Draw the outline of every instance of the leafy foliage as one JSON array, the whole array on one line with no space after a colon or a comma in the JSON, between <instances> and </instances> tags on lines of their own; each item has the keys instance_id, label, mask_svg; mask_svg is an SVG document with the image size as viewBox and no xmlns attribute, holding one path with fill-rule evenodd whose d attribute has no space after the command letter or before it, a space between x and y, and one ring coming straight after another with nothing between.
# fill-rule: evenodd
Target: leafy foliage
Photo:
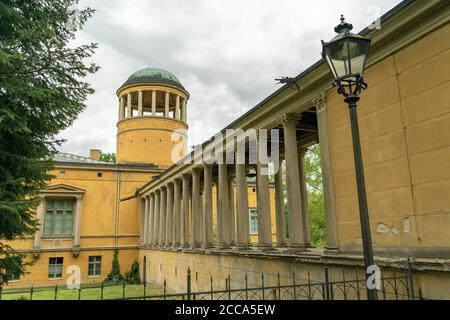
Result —
<instances>
[{"instance_id":1,"label":"leafy foliage","mask_svg":"<svg viewBox=\"0 0 450 320\"><path fill-rule=\"evenodd\" d=\"M305 168L308 192L308 202L310 225L311 242L314 247L324 247L326 243L326 235L325 212L323 196L322 176L320 158L320 148L317 143L309 148L305 156Z\"/></svg>"},{"instance_id":2,"label":"leafy foliage","mask_svg":"<svg viewBox=\"0 0 450 320\"><path fill-rule=\"evenodd\" d=\"M107 162L115 163L116 161L116 154L114 153L101 153L99 159L100 161Z\"/></svg>"},{"instance_id":3,"label":"leafy foliage","mask_svg":"<svg viewBox=\"0 0 450 320\"><path fill-rule=\"evenodd\" d=\"M125 280L130 284L139 284L141 283L139 271L139 262L136 260L134 260L131 266L131 267L130 271L126 272L125 276Z\"/></svg>"},{"instance_id":4,"label":"leafy foliage","mask_svg":"<svg viewBox=\"0 0 450 320\"><path fill-rule=\"evenodd\" d=\"M89 8L82 10L77 9L78 0L2 0L0 6L0 239L9 241L34 234L38 225L32 213L39 201L39 190L43 189L51 178L49 171L52 166L51 159L61 141L55 140L55 136L62 130L70 126L84 108L86 97L94 91L88 83L81 81L86 76L99 70L95 64L85 64L84 60L92 56L97 44L82 45L78 47L69 44L75 37L75 32L81 28L94 11ZM24 256L17 254L9 245L0 242L0 269L13 273L25 271Z\"/></svg>"}]
</instances>

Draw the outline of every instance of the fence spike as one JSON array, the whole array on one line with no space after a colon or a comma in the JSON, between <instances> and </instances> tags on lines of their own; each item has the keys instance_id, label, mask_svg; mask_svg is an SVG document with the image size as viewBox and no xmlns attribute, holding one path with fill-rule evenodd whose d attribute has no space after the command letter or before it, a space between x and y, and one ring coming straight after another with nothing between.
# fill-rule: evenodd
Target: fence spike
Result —
<instances>
[{"instance_id":1,"label":"fence spike","mask_svg":"<svg viewBox=\"0 0 450 320\"><path fill-rule=\"evenodd\" d=\"M280 275L279 271L277 275L278 281L278 300L281 300L281 283L280 279Z\"/></svg>"},{"instance_id":2,"label":"fence spike","mask_svg":"<svg viewBox=\"0 0 450 320\"><path fill-rule=\"evenodd\" d=\"M164 283L163 281L164 289L164 294L163 292L164 296L164 300L166 300L166 292L167 288L166 287L167 285L166 278L164 278Z\"/></svg>"},{"instance_id":3,"label":"fence spike","mask_svg":"<svg viewBox=\"0 0 450 320\"><path fill-rule=\"evenodd\" d=\"M191 271L190 267L188 267L187 272L187 286L186 284L187 290L187 300L191 300Z\"/></svg>"}]
</instances>

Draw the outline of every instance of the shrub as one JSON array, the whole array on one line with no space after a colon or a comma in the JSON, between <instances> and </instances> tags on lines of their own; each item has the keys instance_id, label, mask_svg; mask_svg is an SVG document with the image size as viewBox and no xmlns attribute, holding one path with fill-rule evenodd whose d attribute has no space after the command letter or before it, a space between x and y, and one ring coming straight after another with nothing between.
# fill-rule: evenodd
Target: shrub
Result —
<instances>
[{"instance_id":1,"label":"shrub","mask_svg":"<svg viewBox=\"0 0 450 320\"><path fill-rule=\"evenodd\" d=\"M129 272L126 272L125 276L125 280L130 284L139 284L141 283L139 269L139 262L136 260L134 260L132 264Z\"/></svg>"}]
</instances>

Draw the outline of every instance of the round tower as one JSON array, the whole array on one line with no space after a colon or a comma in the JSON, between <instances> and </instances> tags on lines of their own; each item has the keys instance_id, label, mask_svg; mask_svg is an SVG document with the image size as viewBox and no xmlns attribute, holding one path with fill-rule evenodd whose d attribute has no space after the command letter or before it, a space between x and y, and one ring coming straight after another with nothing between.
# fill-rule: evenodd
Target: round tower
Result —
<instances>
[{"instance_id":1,"label":"round tower","mask_svg":"<svg viewBox=\"0 0 450 320\"><path fill-rule=\"evenodd\" d=\"M117 91L119 99L119 120L117 124L117 142L116 159L117 163L138 163L153 164L165 169L173 164L173 155L182 156L186 154L187 124L187 102L189 95L177 77L168 71L156 68L147 68L135 71Z\"/></svg>"}]
</instances>

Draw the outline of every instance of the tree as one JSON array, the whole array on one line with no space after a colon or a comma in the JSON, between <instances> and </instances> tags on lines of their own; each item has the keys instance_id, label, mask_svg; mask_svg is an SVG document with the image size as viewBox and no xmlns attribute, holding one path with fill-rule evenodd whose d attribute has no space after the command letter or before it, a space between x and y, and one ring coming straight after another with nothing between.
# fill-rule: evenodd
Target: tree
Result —
<instances>
[{"instance_id":1,"label":"tree","mask_svg":"<svg viewBox=\"0 0 450 320\"><path fill-rule=\"evenodd\" d=\"M101 153L99 159L100 161L107 162L115 163L116 161L116 154L114 153Z\"/></svg>"},{"instance_id":2,"label":"tree","mask_svg":"<svg viewBox=\"0 0 450 320\"><path fill-rule=\"evenodd\" d=\"M323 195L322 176L320 158L320 146L317 144L310 147L305 155L305 168L308 192L308 202L310 225L311 242L314 247L324 247L326 239L325 238L326 233L325 214Z\"/></svg>"},{"instance_id":3,"label":"tree","mask_svg":"<svg viewBox=\"0 0 450 320\"><path fill-rule=\"evenodd\" d=\"M134 260L131 266L130 271L126 272L125 277L126 281L130 284L139 284L141 283L139 269L139 262L136 260Z\"/></svg>"},{"instance_id":4,"label":"tree","mask_svg":"<svg viewBox=\"0 0 450 320\"><path fill-rule=\"evenodd\" d=\"M82 81L84 77L99 70L96 65L84 61L92 56L97 46L93 43L76 47L68 43L74 40L76 31L80 30L94 10L88 8L81 10L77 9L78 0L2 0L0 6L0 239L8 241L32 235L39 226L32 213L39 201L39 190L43 189L51 178L49 171L52 167L52 158L56 151L56 147L62 142L55 139L56 135L71 124L85 108L85 99L94 91L89 84ZM0 241L0 272L24 273L26 264L24 256L16 253L12 247Z\"/></svg>"},{"instance_id":5,"label":"tree","mask_svg":"<svg viewBox=\"0 0 450 320\"><path fill-rule=\"evenodd\" d=\"M119 252L118 249L115 249L113 257L112 266L110 273L107 275L107 279L108 281L112 281L114 283L118 282L118 281L123 279L123 278L120 272L120 266L119 262L118 257Z\"/></svg>"}]
</instances>

